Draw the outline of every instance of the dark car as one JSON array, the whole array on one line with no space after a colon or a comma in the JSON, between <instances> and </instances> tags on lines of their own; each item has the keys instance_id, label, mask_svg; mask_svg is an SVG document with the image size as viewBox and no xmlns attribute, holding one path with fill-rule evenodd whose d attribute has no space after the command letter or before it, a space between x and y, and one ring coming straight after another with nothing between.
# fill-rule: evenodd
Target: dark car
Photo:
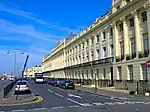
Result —
<instances>
[{"instance_id":1,"label":"dark car","mask_svg":"<svg viewBox=\"0 0 150 112\"><path fill-rule=\"evenodd\" d=\"M75 86L73 82L69 80L64 80L60 81L60 83L59 87L61 88L68 89L75 89Z\"/></svg>"}]
</instances>

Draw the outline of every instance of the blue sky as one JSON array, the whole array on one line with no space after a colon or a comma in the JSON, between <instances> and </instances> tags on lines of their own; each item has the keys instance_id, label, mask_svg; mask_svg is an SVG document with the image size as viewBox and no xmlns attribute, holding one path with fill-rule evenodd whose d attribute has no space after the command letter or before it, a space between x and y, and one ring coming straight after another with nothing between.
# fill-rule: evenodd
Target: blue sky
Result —
<instances>
[{"instance_id":1,"label":"blue sky","mask_svg":"<svg viewBox=\"0 0 150 112\"><path fill-rule=\"evenodd\" d=\"M77 33L95 21L96 18L101 16L109 11L111 7L112 0L0 0L0 58L0 74L3 74L5 72L13 72L13 66L14 52L17 52L17 60L16 71L18 71L22 68L26 55L29 54L30 56L28 64L28 67L41 64L42 57L49 53L50 53L51 49L56 45L58 41L63 39L69 36L70 32ZM9 49L11 52L8 56L7 52ZM21 52L24 52L25 54L21 56Z\"/></svg>"}]
</instances>

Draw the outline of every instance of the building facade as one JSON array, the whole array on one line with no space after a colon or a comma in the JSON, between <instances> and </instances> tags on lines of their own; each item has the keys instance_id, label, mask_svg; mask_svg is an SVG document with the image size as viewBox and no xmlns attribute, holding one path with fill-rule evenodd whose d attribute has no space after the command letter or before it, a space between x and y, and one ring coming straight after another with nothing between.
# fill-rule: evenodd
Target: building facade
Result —
<instances>
[{"instance_id":1,"label":"building facade","mask_svg":"<svg viewBox=\"0 0 150 112\"><path fill-rule=\"evenodd\" d=\"M24 72L24 76L32 78L36 77L33 75L36 73L42 73L42 67L40 66L34 66L30 68L29 68Z\"/></svg>"},{"instance_id":2,"label":"building facade","mask_svg":"<svg viewBox=\"0 0 150 112\"><path fill-rule=\"evenodd\" d=\"M124 84L124 82L134 82L142 80L146 81L150 79L149 72L145 64L148 59L149 55L150 43L150 0L112 0L112 9L108 13L101 17L96 19L96 21L87 28L82 31L76 35L72 35L68 38L63 40L56 46L51 54L47 56L43 59L42 64L43 73L51 77L62 78L66 78L71 79L75 81L90 85L107 86L113 85Z\"/></svg>"}]
</instances>

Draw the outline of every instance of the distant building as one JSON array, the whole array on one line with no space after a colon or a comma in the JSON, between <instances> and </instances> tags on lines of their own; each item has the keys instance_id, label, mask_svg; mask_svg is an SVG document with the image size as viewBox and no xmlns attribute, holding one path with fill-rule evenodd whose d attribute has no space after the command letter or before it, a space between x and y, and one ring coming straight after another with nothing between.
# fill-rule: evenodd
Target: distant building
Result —
<instances>
[{"instance_id":1,"label":"distant building","mask_svg":"<svg viewBox=\"0 0 150 112\"><path fill-rule=\"evenodd\" d=\"M42 73L42 67L40 66L34 66L30 68L29 68L24 72L24 76L28 77L32 77L33 78L35 73Z\"/></svg>"}]
</instances>

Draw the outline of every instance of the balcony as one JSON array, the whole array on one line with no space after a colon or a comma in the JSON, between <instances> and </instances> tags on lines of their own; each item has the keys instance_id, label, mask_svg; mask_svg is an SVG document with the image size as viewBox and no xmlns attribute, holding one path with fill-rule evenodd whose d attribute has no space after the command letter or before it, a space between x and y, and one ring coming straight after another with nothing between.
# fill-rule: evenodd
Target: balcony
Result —
<instances>
[{"instance_id":1,"label":"balcony","mask_svg":"<svg viewBox=\"0 0 150 112\"><path fill-rule=\"evenodd\" d=\"M137 57L142 58L148 57L149 54L149 50L148 49L143 51L142 51L138 53L139 56Z\"/></svg>"}]
</instances>

